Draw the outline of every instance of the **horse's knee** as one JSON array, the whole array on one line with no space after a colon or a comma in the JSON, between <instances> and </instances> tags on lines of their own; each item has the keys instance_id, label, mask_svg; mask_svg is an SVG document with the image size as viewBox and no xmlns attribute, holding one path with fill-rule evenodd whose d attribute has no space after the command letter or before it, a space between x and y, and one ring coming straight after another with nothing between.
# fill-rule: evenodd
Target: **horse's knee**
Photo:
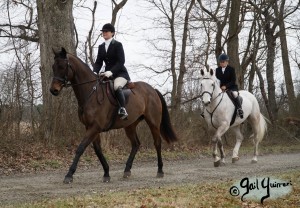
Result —
<instances>
[{"instance_id":1,"label":"horse's knee","mask_svg":"<svg viewBox=\"0 0 300 208\"><path fill-rule=\"evenodd\" d=\"M213 137L212 139L212 143L214 143L214 144L218 142L218 138L217 137Z\"/></svg>"}]
</instances>

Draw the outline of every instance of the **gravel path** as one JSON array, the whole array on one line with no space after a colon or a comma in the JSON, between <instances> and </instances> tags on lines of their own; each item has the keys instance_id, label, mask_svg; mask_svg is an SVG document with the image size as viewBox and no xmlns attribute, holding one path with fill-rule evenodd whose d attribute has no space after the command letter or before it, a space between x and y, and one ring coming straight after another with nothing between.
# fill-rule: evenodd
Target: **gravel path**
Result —
<instances>
[{"instance_id":1,"label":"gravel path","mask_svg":"<svg viewBox=\"0 0 300 208\"><path fill-rule=\"evenodd\" d=\"M74 182L71 184L63 184L63 178L67 171L56 171L31 174L18 174L7 176L0 176L0 205L20 202L41 200L47 198L52 198L63 197L111 191L127 190L137 188L162 187L160 186L194 183L199 183L203 181L218 181L226 179L234 179L239 180L244 177L263 176L267 177L273 174L283 173L292 170L300 170L300 153L288 154L268 155L260 156L257 164L250 164L251 156L244 156L236 164L228 163L225 167L214 168L212 158L200 157L195 159L171 161L164 161L164 168L165 174L164 178L156 178L156 162L140 162L134 163L130 179L122 179L123 173L124 165L116 164L111 164L111 182L107 183L102 183L102 178L103 172L102 168L83 169L79 167L74 176Z\"/></svg>"}]
</instances>

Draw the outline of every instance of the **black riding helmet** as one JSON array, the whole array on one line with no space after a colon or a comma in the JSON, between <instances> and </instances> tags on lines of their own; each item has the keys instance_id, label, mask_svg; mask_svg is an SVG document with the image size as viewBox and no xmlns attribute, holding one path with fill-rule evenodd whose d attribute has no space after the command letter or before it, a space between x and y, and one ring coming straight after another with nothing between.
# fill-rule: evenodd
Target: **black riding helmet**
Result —
<instances>
[{"instance_id":1,"label":"black riding helmet","mask_svg":"<svg viewBox=\"0 0 300 208\"><path fill-rule=\"evenodd\" d=\"M229 61L229 56L225 54L221 54L218 59L220 61Z\"/></svg>"},{"instance_id":2,"label":"black riding helmet","mask_svg":"<svg viewBox=\"0 0 300 208\"><path fill-rule=\"evenodd\" d=\"M109 23L105 24L104 24L101 31L109 31L113 33L115 32L115 29L113 25Z\"/></svg>"}]
</instances>

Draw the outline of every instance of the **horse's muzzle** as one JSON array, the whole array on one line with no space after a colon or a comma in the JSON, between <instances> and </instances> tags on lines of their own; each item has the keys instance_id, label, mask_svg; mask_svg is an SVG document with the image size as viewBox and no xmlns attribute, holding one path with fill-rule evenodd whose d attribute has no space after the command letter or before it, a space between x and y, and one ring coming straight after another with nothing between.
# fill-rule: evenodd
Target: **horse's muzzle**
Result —
<instances>
[{"instance_id":1,"label":"horse's muzzle","mask_svg":"<svg viewBox=\"0 0 300 208\"><path fill-rule=\"evenodd\" d=\"M52 95L57 96L58 96L60 91L56 89L50 88L50 91Z\"/></svg>"},{"instance_id":2,"label":"horse's muzzle","mask_svg":"<svg viewBox=\"0 0 300 208\"><path fill-rule=\"evenodd\" d=\"M62 90L62 86L61 82L54 79L53 80L50 87L50 91L52 95L57 96L58 96L61 90Z\"/></svg>"}]
</instances>

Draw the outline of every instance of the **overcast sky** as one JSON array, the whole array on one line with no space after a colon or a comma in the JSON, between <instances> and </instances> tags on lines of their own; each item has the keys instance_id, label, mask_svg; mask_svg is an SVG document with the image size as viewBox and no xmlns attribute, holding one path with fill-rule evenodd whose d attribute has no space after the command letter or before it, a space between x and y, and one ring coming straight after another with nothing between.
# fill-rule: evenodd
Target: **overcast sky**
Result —
<instances>
[{"instance_id":1,"label":"overcast sky","mask_svg":"<svg viewBox=\"0 0 300 208\"><path fill-rule=\"evenodd\" d=\"M129 0L120 12L119 10L117 21L115 26L116 28L116 39L122 43L124 48L126 61L125 64L133 81L142 80L155 83L155 79L147 77L147 72L140 72L135 66L140 64L151 65L151 62L155 61L153 58L149 57L147 45L146 38L154 35L144 33L148 32L141 29L146 27L151 28L152 26L152 22L144 17L153 12L148 10L141 5L139 0ZM82 8L78 8L74 7L74 17L77 28L79 32L79 37L83 42L86 38L91 25L91 15L89 11ZM103 24L111 22L111 2L106 0L98 0L97 10L95 20L95 25L96 31L100 31L103 25ZM94 50L95 56L97 53L98 47L104 40L100 38ZM92 8L94 0L87 0L85 5Z\"/></svg>"},{"instance_id":2,"label":"overcast sky","mask_svg":"<svg viewBox=\"0 0 300 208\"><path fill-rule=\"evenodd\" d=\"M159 87L165 82L169 74L165 73L160 75L155 75L149 71L142 71L136 65L143 64L149 66L157 65L161 60L150 55L149 51L152 50L146 40L159 36L159 33L166 33L167 31L152 32L155 30L151 30L154 26L150 16L157 15L157 11L149 10L149 6L145 5L145 1L141 0L129 0L120 12L119 10L116 26L116 39L123 43L126 59L125 67L126 66L133 81L144 81L161 90L164 92L171 89L171 79L169 79L163 87ZM83 42L85 41L92 22L91 21L91 12L87 9L74 6L73 14L75 22L79 35L79 39ZM104 24L111 21L112 6L110 0L97 0L98 4L96 15L95 25L96 31L100 32L100 30ZM0 53L0 62L8 64L9 60L13 60L14 53ZM11 11L12 18L24 18L24 12L17 8L15 11ZM94 0L84 0L84 6L86 7L93 8ZM0 21L4 21L7 22L7 13L3 10L0 14ZM94 55L96 55L98 47L103 41L101 37L94 48ZM293 70L293 79L298 79L299 70ZM280 83L282 83L282 70L275 74L279 75ZM2 46L8 40L3 37L0 41ZM212 68L216 67L215 60L212 60L210 64ZM33 52L38 57L39 50L34 50ZM81 52L79 47L77 54L83 53ZM277 60L279 65L281 64L281 60L277 59ZM74 3L78 2L80 0L74 0ZM33 44L33 47L37 48L36 44ZM142 29L147 28L147 31ZM3 52L3 47L0 51ZM290 44L289 47L294 46Z\"/></svg>"}]
</instances>

